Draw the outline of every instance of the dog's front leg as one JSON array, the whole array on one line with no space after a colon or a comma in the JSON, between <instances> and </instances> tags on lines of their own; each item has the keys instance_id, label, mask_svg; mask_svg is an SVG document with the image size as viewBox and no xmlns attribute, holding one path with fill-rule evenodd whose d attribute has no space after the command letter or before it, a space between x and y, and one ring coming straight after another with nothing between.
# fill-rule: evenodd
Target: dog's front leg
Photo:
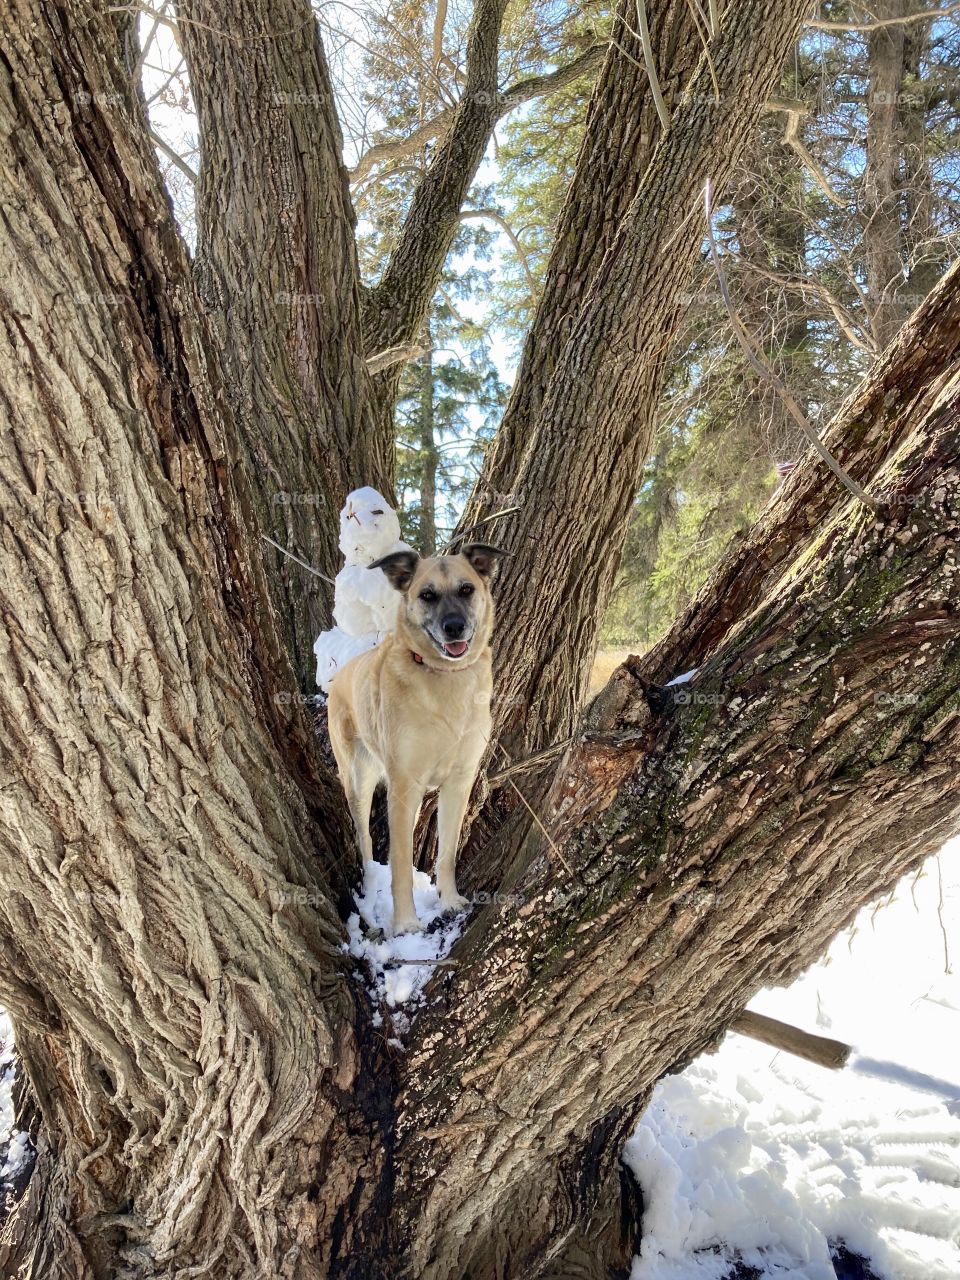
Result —
<instances>
[{"instance_id":1,"label":"dog's front leg","mask_svg":"<svg viewBox=\"0 0 960 1280\"><path fill-rule=\"evenodd\" d=\"M389 861L390 865L394 918L394 933L414 932L423 929L416 914L413 896L413 833L425 789L423 785L409 778L389 776L388 786Z\"/></svg>"},{"instance_id":2,"label":"dog's front leg","mask_svg":"<svg viewBox=\"0 0 960 1280\"><path fill-rule=\"evenodd\" d=\"M462 826L474 778L475 770L468 773L457 773L446 779L438 791L438 837L437 882L442 905L445 909L460 910L468 906L468 901L457 892L455 874L456 860Z\"/></svg>"}]
</instances>

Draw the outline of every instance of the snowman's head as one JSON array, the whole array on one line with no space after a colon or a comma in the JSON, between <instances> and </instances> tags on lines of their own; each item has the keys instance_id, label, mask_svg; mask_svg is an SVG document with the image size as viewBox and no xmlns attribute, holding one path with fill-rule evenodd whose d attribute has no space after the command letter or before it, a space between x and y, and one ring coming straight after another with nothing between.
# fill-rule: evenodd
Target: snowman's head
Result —
<instances>
[{"instance_id":1,"label":"snowman's head","mask_svg":"<svg viewBox=\"0 0 960 1280\"><path fill-rule=\"evenodd\" d=\"M350 493L340 514L340 534L339 545L348 565L368 565L386 554L400 539L400 525L397 515L380 493L368 485Z\"/></svg>"},{"instance_id":2,"label":"snowman's head","mask_svg":"<svg viewBox=\"0 0 960 1280\"><path fill-rule=\"evenodd\" d=\"M493 604L489 588L489 582L496 560L507 553L487 544L465 545L458 554L446 554L422 559L410 549L393 552L370 567L383 570L391 583L404 597L396 628L397 634L428 667L470 666L484 650L489 641L493 623Z\"/></svg>"}]
</instances>

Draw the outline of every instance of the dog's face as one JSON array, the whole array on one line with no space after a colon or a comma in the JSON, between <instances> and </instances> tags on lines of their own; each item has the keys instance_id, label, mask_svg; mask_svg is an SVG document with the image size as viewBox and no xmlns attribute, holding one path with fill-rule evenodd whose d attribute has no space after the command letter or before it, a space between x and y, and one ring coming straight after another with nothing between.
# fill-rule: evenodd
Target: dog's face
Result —
<instances>
[{"instance_id":1,"label":"dog's face","mask_svg":"<svg viewBox=\"0 0 960 1280\"><path fill-rule=\"evenodd\" d=\"M423 645L422 636L429 643L431 653L451 663L468 664L470 656L483 648L489 640L493 617L493 607L489 589L489 579L496 559L506 553L485 544L469 544L456 555L443 555L422 559L414 551L400 551L371 564L371 569L382 569L394 587L405 595L400 622L408 638Z\"/></svg>"}]
</instances>

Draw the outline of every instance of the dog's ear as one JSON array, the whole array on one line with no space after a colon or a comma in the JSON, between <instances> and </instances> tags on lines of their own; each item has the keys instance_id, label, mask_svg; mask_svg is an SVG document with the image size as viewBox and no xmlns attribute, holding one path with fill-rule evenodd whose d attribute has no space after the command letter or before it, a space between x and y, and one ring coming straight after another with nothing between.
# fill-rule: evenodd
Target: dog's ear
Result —
<instances>
[{"instance_id":1,"label":"dog's ear","mask_svg":"<svg viewBox=\"0 0 960 1280\"><path fill-rule=\"evenodd\" d=\"M402 592L406 590L414 574L420 558L414 550L403 550L389 554L367 566L371 569L382 569L393 587Z\"/></svg>"},{"instance_id":2,"label":"dog's ear","mask_svg":"<svg viewBox=\"0 0 960 1280\"><path fill-rule=\"evenodd\" d=\"M476 572L484 577L488 577L491 573L496 560L501 557L509 556L510 553L491 545L479 543L473 543L461 547L460 553L466 557Z\"/></svg>"}]
</instances>

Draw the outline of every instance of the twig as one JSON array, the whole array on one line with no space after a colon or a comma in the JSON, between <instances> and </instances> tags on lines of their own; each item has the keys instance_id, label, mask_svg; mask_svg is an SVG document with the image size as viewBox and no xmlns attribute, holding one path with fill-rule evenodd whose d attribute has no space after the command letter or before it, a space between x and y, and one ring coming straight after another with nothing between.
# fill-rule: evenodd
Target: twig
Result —
<instances>
[{"instance_id":1,"label":"twig","mask_svg":"<svg viewBox=\"0 0 960 1280\"><path fill-rule=\"evenodd\" d=\"M171 147L166 142L155 130L149 129L148 134L151 141L191 183L196 184L198 180L198 173Z\"/></svg>"},{"instance_id":2,"label":"twig","mask_svg":"<svg viewBox=\"0 0 960 1280\"><path fill-rule=\"evenodd\" d=\"M331 579L288 550L283 547L266 535L261 535L262 539L284 555L291 559L309 572L331 585L336 586L335 582Z\"/></svg>"},{"instance_id":3,"label":"twig","mask_svg":"<svg viewBox=\"0 0 960 1280\"><path fill-rule=\"evenodd\" d=\"M582 884L582 879L573 869L567 861L540 818L519 789L510 777L506 777L506 782L513 790L543 835L551 849L572 879L576 880ZM496 742L495 748L507 762L507 767L511 765L506 752L500 744Z\"/></svg>"},{"instance_id":4,"label":"twig","mask_svg":"<svg viewBox=\"0 0 960 1280\"><path fill-rule=\"evenodd\" d=\"M461 532L454 534L441 550L441 554L446 554L453 545L461 543L466 537L484 524L506 515L514 513L520 510L520 506L514 506L494 513L474 523Z\"/></svg>"},{"instance_id":5,"label":"twig","mask_svg":"<svg viewBox=\"0 0 960 1280\"><path fill-rule=\"evenodd\" d=\"M506 235L510 241L519 259L526 277L531 298L535 298L539 288L538 283L530 267L527 253L518 237L507 221L498 211L490 209L479 209L477 210L461 210L459 216L460 220L481 219L487 219L495 223Z\"/></svg>"},{"instance_id":6,"label":"twig","mask_svg":"<svg viewBox=\"0 0 960 1280\"><path fill-rule=\"evenodd\" d=\"M953 3L943 8L927 9L899 16L853 23L816 19L809 20L805 25L816 30L832 32L868 32L895 25L909 25L921 21L942 19L956 13L960 8L960 3Z\"/></svg>"},{"instance_id":7,"label":"twig","mask_svg":"<svg viewBox=\"0 0 960 1280\"><path fill-rule=\"evenodd\" d=\"M422 344L418 344L393 346L366 358L365 362L368 372L372 375L380 372L398 363L411 361L429 353L432 347Z\"/></svg>"},{"instance_id":8,"label":"twig","mask_svg":"<svg viewBox=\"0 0 960 1280\"><path fill-rule=\"evenodd\" d=\"M839 1041L809 1033L778 1020L746 1010L730 1025L730 1030L778 1049L831 1069L841 1069L846 1065L853 1050L851 1046Z\"/></svg>"},{"instance_id":9,"label":"twig","mask_svg":"<svg viewBox=\"0 0 960 1280\"><path fill-rule=\"evenodd\" d=\"M951 967L948 936L943 917L944 901L942 870L940 855L936 856L938 883L938 902L937 911L939 924L943 937L944 959L944 973L949 976L952 971Z\"/></svg>"},{"instance_id":10,"label":"twig","mask_svg":"<svg viewBox=\"0 0 960 1280\"><path fill-rule=\"evenodd\" d=\"M502 768L488 775L487 782L491 785L499 785L508 780L511 775L528 770L562 752L575 740L575 734L542 750Z\"/></svg>"},{"instance_id":11,"label":"twig","mask_svg":"<svg viewBox=\"0 0 960 1280\"><path fill-rule=\"evenodd\" d=\"M654 60L653 52L644 0L636 0L640 39L646 72L652 95L662 129L665 133L669 130L670 118L661 90Z\"/></svg>"},{"instance_id":12,"label":"twig","mask_svg":"<svg viewBox=\"0 0 960 1280\"><path fill-rule=\"evenodd\" d=\"M710 255L717 273L719 288L735 335L749 362L761 378L774 388L789 412L819 455L850 493L872 511L878 511L878 505L845 470L822 443L819 436L781 379L762 359L738 317L730 295L712 227L712 181L708 179L705 186L706 226Z\"/></svg>"}]
</instances>

